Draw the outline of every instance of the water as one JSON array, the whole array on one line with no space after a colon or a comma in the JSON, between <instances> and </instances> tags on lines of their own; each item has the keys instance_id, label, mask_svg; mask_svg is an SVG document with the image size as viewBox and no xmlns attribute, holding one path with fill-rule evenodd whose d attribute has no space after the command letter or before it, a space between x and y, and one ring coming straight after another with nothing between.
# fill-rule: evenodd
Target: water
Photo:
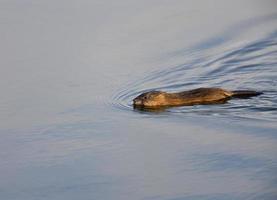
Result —
<instances>
[{"instance_id":1,"label":"water","mask_svg":"<svg viewBox=\"0 0 277 200\"><path fill-rule=\"evenodd\" d=\"M177 113L179 112L188 114L213 115L227 115L228 118L244 117L265 120L276 120L276 116L277 101L276 97L277 73L276 63L277 47L277 33L275 29L267 35L234 46L235 40L248 31L235 29L237 33L230 36L229 31L216 37L223 38L220 42L211 39L202 43L190 48L190 52L181 56L190 58L184 63L153 72L141 79L128 85L114 97L115 102L120 102L119 106L130 110L132 99L142 92L154 90L172 91L177 92L192 89L199 87L222 87L230 90L239 89L244 89L255 90L264 92L264 95L259 97L245 100L233 100L226 104L220 105L201 105L168 109L167 111L171 113ZM259 24L266 22L276 21L277 15L272 15L245 22L239 25L245 27L249 23L253 26L258 26L254 30L260 29ZM252 113L258 110L258 115ZM255 24L251 24L250 21L255 21ZM171 56L180 56L177 54Z\"/></svg>"},{"instance_id":2,"label":"water","mask_svg":"<svg viewBox=\"0 0 277 200\"><path fill-rule=\"evenodd\" d=\"M277 177L276 127L277 115L277 23L276 3L272 1L138 1L58 1L4 1L0 2L1 45L0 50L0 89L1 93L0 106L0 199L162 199L166 200L249 199L276 199ZM201 105L171 108L154 112L134 111L131 104L136 95L149 90L180 91L198 87L220 87L233 90L242 89L253 89L264 92L263 95L249 99L232 100L225 104L217 105Z\"/></svg>"}]
</instances>

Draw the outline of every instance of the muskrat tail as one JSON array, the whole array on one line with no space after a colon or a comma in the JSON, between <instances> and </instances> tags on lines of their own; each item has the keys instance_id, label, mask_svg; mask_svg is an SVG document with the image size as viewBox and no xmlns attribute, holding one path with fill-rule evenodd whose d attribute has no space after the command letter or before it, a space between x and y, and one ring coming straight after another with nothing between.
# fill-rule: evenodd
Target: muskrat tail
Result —
<instances>
[{"instance_id":1,"label":"muskrat tail","mask_svg":"<svg viewBox=\"0 0 277 200\"><path fill-rule=\"evenodd\" d=\"M249 90L234 90L236 91L232 91L232 97L237 98L249 98L255 96L257 96L263 94L262 92L253 91Z\"/></svg>"}]
</instances>

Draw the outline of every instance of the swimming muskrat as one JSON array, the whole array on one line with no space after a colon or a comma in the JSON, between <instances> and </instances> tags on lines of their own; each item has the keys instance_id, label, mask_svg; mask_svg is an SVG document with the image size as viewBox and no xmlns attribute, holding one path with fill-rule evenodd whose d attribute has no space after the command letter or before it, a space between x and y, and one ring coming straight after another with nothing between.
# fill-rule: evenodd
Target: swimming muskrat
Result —
<instances>
[{"instance_id":1,"label":"swimming muskrat","mask_svg":"<svg viewBox=\"0 0 277 200\"><path fill-rule=\"evenodd\" d=\"M239 90L231 91L219 88L200 88L191 90L175 93L170 93L159 91L152 91L144 93L136 97L133 101L134 108L135 107L157 108L161 107L180 106L190 105L207 104L212 104L223 103L227 101L232 98L247 98L259 95L263 93L249 90Z\"/></svg>"}]
</instances>

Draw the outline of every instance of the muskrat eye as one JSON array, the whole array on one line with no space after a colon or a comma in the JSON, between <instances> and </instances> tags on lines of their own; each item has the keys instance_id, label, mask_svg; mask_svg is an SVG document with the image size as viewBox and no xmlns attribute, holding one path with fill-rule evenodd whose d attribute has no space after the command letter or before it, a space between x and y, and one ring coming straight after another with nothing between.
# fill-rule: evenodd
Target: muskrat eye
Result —
<instances>
[{"instance_id":1,"label":"muskrat eye","mask_svg":"<svg viewBox=\"0 0 277 200\"><path fill-rule=\"evenodd\" d=\"M145 95L143 99L147 99L147 97Z\"/></svg>"}]
</instances>

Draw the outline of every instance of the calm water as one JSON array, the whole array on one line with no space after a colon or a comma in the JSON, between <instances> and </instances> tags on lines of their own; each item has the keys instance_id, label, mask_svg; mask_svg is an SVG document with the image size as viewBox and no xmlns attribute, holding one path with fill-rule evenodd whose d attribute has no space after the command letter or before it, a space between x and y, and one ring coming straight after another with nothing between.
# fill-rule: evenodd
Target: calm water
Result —
<instances>
[{"instance_id":1,"label":"calm water","mask_svg":"<svg viewBox=\"0 0 277 200\"><path fill-rule=\"evenodd\" d=\"M93 199L196 200L277 200L277 31L277 21L276 2L255 0L235 1L130 1L63 1L1 0L0 5L0 92L0 198L5 200L70 199L89 200ZM265 93L252 99L232 100L222 105L203 105L172 108L156 112L145 112L133 110L131 103L133 98L140 93L150 90L178 91L213 86L234 90L241 89L254 89Z\"/></svg>"}]
</instances>

